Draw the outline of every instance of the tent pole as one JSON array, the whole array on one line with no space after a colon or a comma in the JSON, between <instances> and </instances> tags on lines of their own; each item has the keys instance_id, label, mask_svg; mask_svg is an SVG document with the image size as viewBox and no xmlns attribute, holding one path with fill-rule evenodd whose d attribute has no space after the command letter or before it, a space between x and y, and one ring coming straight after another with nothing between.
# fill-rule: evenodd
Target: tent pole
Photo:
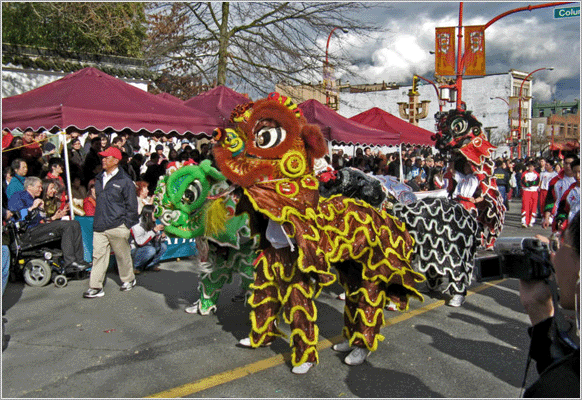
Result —
<instances>
[{"instance_id":1,"label":"tent pole","mask_svg":"<svg viewBox=\"0 0 582 400\"><path fill-rule=\"evenodd\" d=\"M73 199L71 183L71 171L69 166L69 162L68 151L66 140L66 131L62 130L59 135L61 137L63 145L63 150L65 162L65 168L66 172L68 197L69 201L70 215L71 220L74 220L74 214Z\"/></svg>"},{"instance_id":2,"label":"tent pole","mask_svg":"<svg viewBox=\"0 0 582 400\"><path fill-rule=\"evenodd\" d=\"M399 156L400 160L399 164L400 182L402 183L404 182L403 173L403 165L402 150L402 146L403 145L399 144Z\"/></svg>"}]
</instances>

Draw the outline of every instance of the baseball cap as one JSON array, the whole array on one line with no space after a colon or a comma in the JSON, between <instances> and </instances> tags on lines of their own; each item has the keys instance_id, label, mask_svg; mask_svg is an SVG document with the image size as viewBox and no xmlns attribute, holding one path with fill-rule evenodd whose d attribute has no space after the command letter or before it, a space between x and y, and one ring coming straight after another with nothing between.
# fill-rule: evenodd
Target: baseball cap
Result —
<instances>
[{"instance_id":1,"label":"baseball cap","mask_svg":"<svg viewBox=\"0 0 582 400\"><path fill-rule=\"evenodd\" d=\"M156 151L158 150L162 150L164 149L163 145L159 144L160 145L156 145L155 149Z\"/></svg>"},{"instance_id":2,"label":"baseball cap","mask_svg":"<svg viewBox=\"0 0 582 400\"><path fill-rule=\"evenodd\" d=\"M122 160L122 156L121 152L118 148L111 146L98 154L104 157L111 156L119 160Z\"/></svg>"},{"instance_id":3,"label":"baseball cap","mask_svg":"<svg viewBox=\"0 0 582 400\"><path fill-rule=\"evenodd\" d=\"M189 140L185 139L182 139L181 144L190 144Z\"/></svg>"}]
</instances>

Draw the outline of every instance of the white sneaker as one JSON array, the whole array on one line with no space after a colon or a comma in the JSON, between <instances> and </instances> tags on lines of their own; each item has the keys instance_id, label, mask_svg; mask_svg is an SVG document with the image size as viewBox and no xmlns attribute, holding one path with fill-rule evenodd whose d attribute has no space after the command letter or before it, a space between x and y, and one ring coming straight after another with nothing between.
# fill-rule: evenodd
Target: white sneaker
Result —
<instances>
[{"instance_id":1,"label":"white sneaker","mask_svg":"<svg viewBox=\"0 0 582 400\"><path fill-rule=\"evenodd\" d=\"M398 311L397 305L391 301L389 299L386 304L385 309L389 311Z\"/></svg>"},{"instance_id":2,"label":"white sneaker","mask_svg":"<svg viewBox=\"0 0 582 400\"><path fill-rule=\"evenodd\" d=\"M370 352L367 348L355 347L350 353L344 360L345 363L353 366L362 364L366 359Z\"/></svg>"},{"instance_id":3,"label":"white sneaker","mask_svg":"<svg viewBox=\"0 0 582 400\"><path fill-rule=\"evenodd\" d=\"M136 280L134 277L134 280L129 282L125 282L121 285L120 290L121 291L128 291L132 289L136 284Z\"/></svg>"},{"instance_id":4,"label":"white sneaker","mask_svg":"<svg viewBox=\"0 0 582 400\"><path fill-rule=\"evenodd\" d=\"M200 307L200 300L195 301L191 306L185 308L185 312L191 314L198 314L206 316L216 312L217 308L215 305L210 307L206 310L202 310Z\"/></svg>"},{"instance_id":5,"label":"white sneaker","mask_svg":"<svg viewBox=\"0 0 582 400\"><path fill-rule=\"evenodd\" d=\"M293 367L292 369L292 373L297 374L306 374L314 364L310 362L306 362L298 366Z\"/></svg>"},{"instance_id":6,"label":"white sneaker","mask_svg":"<svg viewBox=\"0 0 582 400\"><path fill-rule=\"evenodd\" d=\"M237 343L243 347L252 348L251 341L250 337L247 337L242 339ZM266 343L268 344L263 343L260 347L266 347L270 346L272 342Z\"/></svg>"},{"instance_id":7,"label":"white sneaker","mask_svg":"<svg viewBox=\"0 0 582 400\"><path fill-rule=\"evenodd\" d=\"M465 296L464 296L460 294L455 294L449 301L447 305L451 307L460 307L465 301Z\"/></svg>"},{"instance_id":8,"label":"white sneaker","mask_svg":"<svg viewBox=\"0 0 582 400\"><path fill-rule=\"evenodd\" d=\"M347 340L333 345L332 348L334 351L343 352L347 352L351 350L353 348L349 345L349 341Z\"/></svg>"}]
</instances>

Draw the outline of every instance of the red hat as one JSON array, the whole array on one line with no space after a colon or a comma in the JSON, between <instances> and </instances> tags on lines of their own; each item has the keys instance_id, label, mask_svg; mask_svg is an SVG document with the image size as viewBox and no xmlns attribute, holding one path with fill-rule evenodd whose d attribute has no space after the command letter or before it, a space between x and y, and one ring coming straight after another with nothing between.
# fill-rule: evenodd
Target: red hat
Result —
<instances>
[{"instance_id":1,"label":"red hat","mask_svg":"<svg viewBox=\"0 0 582 400\"><path fill-rule=\"evenodd\" d=\"M98 154L104 157L111 156L119 160L122 160L122 156L121 151L117 148L113 146L111 146Z\"/></svg>"}]
</instances>

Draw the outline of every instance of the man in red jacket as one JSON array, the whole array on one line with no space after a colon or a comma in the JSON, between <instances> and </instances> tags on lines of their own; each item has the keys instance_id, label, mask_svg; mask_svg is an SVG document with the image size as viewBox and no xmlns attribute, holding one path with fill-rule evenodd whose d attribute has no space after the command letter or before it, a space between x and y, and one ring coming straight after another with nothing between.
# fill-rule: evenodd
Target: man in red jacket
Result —
<instances>
[{"instance_id":1,"label":"man in red jacket","mask_svg":"<svg viewBox=\"0 0 582 400\"><path fill-rule=\"evenodd\" d=\"M13 139L13 136L11 132L8 128L3 128L2 133L2 150L6 149L11 143Z\"/></svg>"}]
</instances>

